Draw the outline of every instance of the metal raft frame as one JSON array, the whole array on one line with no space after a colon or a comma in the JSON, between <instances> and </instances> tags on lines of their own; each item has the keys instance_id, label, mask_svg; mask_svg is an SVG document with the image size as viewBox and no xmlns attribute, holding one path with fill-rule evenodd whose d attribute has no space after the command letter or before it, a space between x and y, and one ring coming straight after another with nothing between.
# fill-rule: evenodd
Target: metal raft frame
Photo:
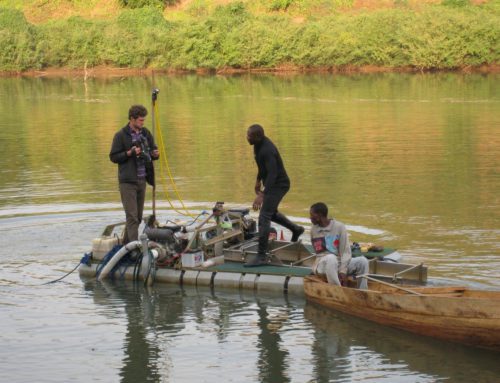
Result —
<instances>
[{"instance_id":1,"label":"metal raft frame","mask_svg":"<svg viewBox=\"0 0 500 383\"><path fill-rule=\"evenodd\" d=\"M301 241L296 242L292 242L276 240L269 240L268 251L270 260L268 264L279 266L283 265L292 266L299 264L310 267L313 265L315 256L311 254L307 247L303 245ZM247 262L252 257L256 256L258 252L258 238L254 238L234 245L223 250L224 260L226 262Z\"/></svg>"}]
</instances>

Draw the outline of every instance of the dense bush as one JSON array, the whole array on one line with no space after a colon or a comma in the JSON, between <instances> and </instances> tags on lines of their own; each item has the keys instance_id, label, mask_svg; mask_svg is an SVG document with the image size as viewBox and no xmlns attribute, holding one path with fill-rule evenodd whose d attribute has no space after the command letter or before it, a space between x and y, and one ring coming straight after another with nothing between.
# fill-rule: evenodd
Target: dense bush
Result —
<instances>
[{"instance_id":1,"label":"dense bush","mask_svg":"<svg viewBox=\"0 0 500 383\"><path fill-rule=\"evenodd\" d=\"M120 5L124 7L134 9L148 7L162 8L166 6L175 4L180 0L119 0Z\"/></svg>"},{"instance_id":2,"label":"dense bush","mask_svg":"<svg viewBox=\"0 0 500 383\"><path fill-rule=\"evenodd\" d=\"M12 9L0 8L0 69L6 71L11 71L31 69L36 69L42 65L37 49L37 42L39 39L36 28L27 22L22 12Z\"/></svg>"},{"instance_id":3,"label":"dense bush","mask_svg":"<svg viewBox=\"0 0 500 383\"><path fill-rule=\"evenodd\" d=\"M271 0L269 5L269 9L273 11L287 10L294 1L292 0Z\"/></svg>"},{"instance_id":4,"label":"dense bush","mask_svg":"<svg viewBox=\"0 0 500 383\"><path fill-rule=\"evenodd\" d=\"M38 28L39 38L37 44L37 49L40 54L40 59L43 60L43 66L60 67L67 66L75 68L82 67L86 64L89 66L99 65L101 61L99 57L105 45L103 37L104 23L86 20L80 17L72 17L66 20L60 20L51 22L43 25Z\"/></svg>"},{"instance_id":5,"label":"dense bush","mask_svg":"<svg viewBox=\"0 0 500 383\"><path fill-rule=\"evenodd\" d=\"M200 15L174 22L166 21L160 9L150 7L123 10L115 20L92 21L77 17L50 22L36 26L28 23L21 12L9 9L0 9L0 70L21 70L46 67L77 67L103 65L140 68L147 67L184 69L267 68L290 66L301 68L316 68L373 65L391 67L409 66L420 69L445 69L496 63L500 62L499 37L499 11L492 6L459 8L438 6L428 7L418 12L402 7L371 12L334 13L327 17L306 19L300 22L282 12L256 15L248 10L244 2L239 1L211 9L205 8Z\"/></svg>"},{"instance_id":6,"label":"dense bush","mask_svg":"<svg viewBox=\"0 0 500 383\"><path fill-rule=\"evenodd\" d=\"M456 7L463 7L469 5L470 5L470 0L442 0L441 4L445 6Z\"/></svg>"},{"instance_id":7,"label":"dense bush","mask_svg":"<svg viewBox=\"0 0 500 383\"><path fill-rule=\"evenodd\" d=\"M130 28L139 31L146 28L151 27L162 27L167 25L167 22L164 18L161 12L156 9L152 8L141 8L143 9L124 10L119 16L116 21L117 25L124 28Z\"/></svg>"}]
</instances>

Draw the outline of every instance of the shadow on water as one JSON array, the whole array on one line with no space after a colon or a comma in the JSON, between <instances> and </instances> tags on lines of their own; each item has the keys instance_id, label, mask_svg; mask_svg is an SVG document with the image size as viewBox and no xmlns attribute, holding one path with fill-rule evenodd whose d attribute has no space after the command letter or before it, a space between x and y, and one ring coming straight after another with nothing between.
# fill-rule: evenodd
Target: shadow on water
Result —
<instances>
[{"instance_id":1,"label":"shadow on water","mask_svg":"<svg viewBox=\"0 0 500 383\"><path fill-rule=\"evenodd\" d=\"M417 336L338 313L303 300L278 294L257 295L251 291L211 290L207 288L184 287L167 285L146 288L140 284L121 282L99 283L93 280L85 282L85 288L99 307L118 306L123 307L126 315L126 328L123 350L125 355L119 374L123 382L175 381L179 379L209 381L254 381L274 383L297 381L322 382L348 382L352 381L375 382L434 382L439 381L462 382L492 382L499 378L498 354ZM204 344L207 332L209 337L206 349Z\"/></svg>"}]
</instances>

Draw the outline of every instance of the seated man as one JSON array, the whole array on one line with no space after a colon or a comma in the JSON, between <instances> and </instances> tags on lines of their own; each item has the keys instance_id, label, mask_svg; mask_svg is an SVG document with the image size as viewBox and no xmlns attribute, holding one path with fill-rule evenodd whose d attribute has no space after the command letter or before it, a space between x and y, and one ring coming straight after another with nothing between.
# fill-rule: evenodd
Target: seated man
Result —
<instances>
[{"instance_id":1,"label":"seated man","mask_svg":"<svg viewBox=\"0 0 500 383\"><path fill-rule=\"evenodd\" d=\"M363 256L352 258L351 250L345 225L337 220L328 218L328 208L323 202L319 202L312 205L310 209L310 220L313 225L311 228L311 242L317 257L313 269L314 273L320 275L326 275L327 281L332 284L346 286L348 275L360 275L367 274L369 269L368 260ZM357 282L358 288L363 289L367 289L367 279L358 277Z\"/></svg>"}]
</instances>

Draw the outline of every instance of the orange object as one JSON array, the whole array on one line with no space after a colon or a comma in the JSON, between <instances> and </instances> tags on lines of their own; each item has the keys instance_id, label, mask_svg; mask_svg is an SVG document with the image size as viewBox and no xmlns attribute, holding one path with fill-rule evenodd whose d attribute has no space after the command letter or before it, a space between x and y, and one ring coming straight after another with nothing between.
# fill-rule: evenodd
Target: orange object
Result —
<instances>
[{"instance_id":1,"label":"orange object","mask_svg":"<svg viewBox=\"0 0 500 383\"><path fill-rule=\"evenodd\" d=\"M285 240L284 237L283 230L281 230L280 237L280 241L284 241Z\"/></svg>"}]
</instances>

